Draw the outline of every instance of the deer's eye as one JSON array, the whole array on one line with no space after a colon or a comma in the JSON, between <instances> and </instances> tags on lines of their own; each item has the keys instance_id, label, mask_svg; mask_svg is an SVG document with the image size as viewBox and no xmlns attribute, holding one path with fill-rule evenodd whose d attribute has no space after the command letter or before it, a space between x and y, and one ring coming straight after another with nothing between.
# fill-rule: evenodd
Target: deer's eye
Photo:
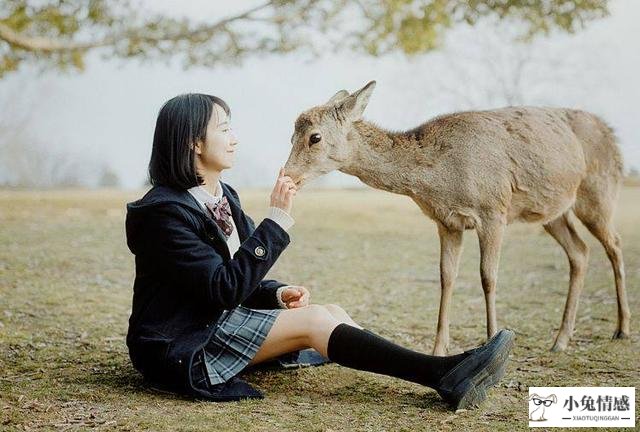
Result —
<instances>
[{"instance_id":1,"label":"deer's eye","mask_svg":"<svg viewBox=\"0 0 640 432\"><path fill-rule=\"evenodd\" d=\"M309 141L310 145L318 143L321 139L321 135L318 133L314 133L309 137Z\"/></svg>"}]
</instances>

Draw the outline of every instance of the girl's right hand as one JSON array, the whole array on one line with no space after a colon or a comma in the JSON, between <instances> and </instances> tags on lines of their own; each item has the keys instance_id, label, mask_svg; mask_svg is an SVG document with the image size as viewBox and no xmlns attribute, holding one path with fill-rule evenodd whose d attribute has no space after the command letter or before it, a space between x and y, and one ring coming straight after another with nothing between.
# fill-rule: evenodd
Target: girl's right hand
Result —
<instances>
[{"instance_id":1,"label":"girl's right hand","mask_svg":"<svg viewBox=\"0 0 640 432\"><path fill-rule=\"evenodd\" d=\"M289 176L284 176L284 168L280 168L277 180L270 197L271 201L271 206L279 208L289 214L291 211L293 199L297 191L295 184Z\"/></svg>"}]
</instances>

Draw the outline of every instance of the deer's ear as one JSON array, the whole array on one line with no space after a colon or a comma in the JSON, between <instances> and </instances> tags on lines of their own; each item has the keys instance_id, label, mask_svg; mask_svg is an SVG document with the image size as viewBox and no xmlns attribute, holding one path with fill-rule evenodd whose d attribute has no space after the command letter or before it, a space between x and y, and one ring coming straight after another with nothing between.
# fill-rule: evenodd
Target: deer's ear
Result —
<instances>
[{"instance_id":1,"label":"deer's ear","mask_svg":"<svg viewBox=\"0 0 640 432\"><path fill-rule=\"evenodd\" d=\"M376 81L371 81L364 86L364 87L338 102L337 105L340 110L353 121L361 119L363 113L369 101L369 99L376 85Z\"/></svg>"},{"instance_id":2,"label":"deer's ear","mask_svg":"<svg viewBox=\"0 0 640 432\"><path fill-rule=\"evenodd\" d=\"M557 403L557 398L555 394L553 394L549 397L551 397L553 401L553 403Z\"/></svg>"},{"instance_id":3,"label":"deer's ear","mask_svg":"<svg viewBox=\"0 0 640 432\"><path fill-rule=\"evenodd\" d=\"M340 90L333 96L332 96L326 104L329 105L333 104L346 97L349 96L349 95L348 91L344 90Z\"/></svg>"},{"instance_id":4,"label":"deer's ear","mask_svg":"<svg viewBox=\"0 0 640 432\"><path fill-rule=\"evenodd\" d=\"M536 394L532 394L529 398L528 400L530 401L531 400L535 398L542 399L541 397Z\"/></svg>"}]
</instances>

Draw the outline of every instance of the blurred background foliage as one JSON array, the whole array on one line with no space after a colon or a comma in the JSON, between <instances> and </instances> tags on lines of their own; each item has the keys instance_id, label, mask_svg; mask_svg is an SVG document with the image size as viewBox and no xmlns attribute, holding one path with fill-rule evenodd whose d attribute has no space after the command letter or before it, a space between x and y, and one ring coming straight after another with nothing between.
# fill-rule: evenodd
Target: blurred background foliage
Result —
<instances>
[{"instance_id":1,"label":"blurred background foliage","mask_svg":"<svg viewBox=\"0 0 640 432\"><path fill-rule=\"evenodd\" d=\"M0 0L0 78L16 70L24 63L34 64L41 68L82 71L87 51L100 50L106 58L116 58L148 60L169 60L177 56L185 66L212 66L222 63L238 63L247 57L304 50L312 53L318 49L353 50L376 56L393 51L416 55L437 48L446 30L459 23L475 24L480 18L516 19L524 23L522 39L554 30L574 32L582 28L590 21L608 15L607 0L292 0L271 0L230 16L212 21L177 18L147 11L135 0L62 0L52 1Z\"/></svg>"}]
</instances>

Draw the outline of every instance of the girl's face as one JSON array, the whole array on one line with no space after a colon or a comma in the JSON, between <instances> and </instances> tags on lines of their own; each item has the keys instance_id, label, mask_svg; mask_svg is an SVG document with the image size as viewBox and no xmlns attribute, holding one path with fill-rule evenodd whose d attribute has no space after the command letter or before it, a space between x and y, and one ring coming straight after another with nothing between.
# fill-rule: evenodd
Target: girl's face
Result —
<instances>
[{"instance_id":1,"label":"girl's face","mask_svg":"<svg viewBox=\"0 0 640 432\"><path fill-rule=\"evenodd\" d=\"M195 148L197 159L197 166L199 171L208 172L220 172L233 166L237 140L230 127L230 120L223 108L214 103L214 109L207 127L205 143L200 142L196 143Z\"/></svg>"}]
</instances>

